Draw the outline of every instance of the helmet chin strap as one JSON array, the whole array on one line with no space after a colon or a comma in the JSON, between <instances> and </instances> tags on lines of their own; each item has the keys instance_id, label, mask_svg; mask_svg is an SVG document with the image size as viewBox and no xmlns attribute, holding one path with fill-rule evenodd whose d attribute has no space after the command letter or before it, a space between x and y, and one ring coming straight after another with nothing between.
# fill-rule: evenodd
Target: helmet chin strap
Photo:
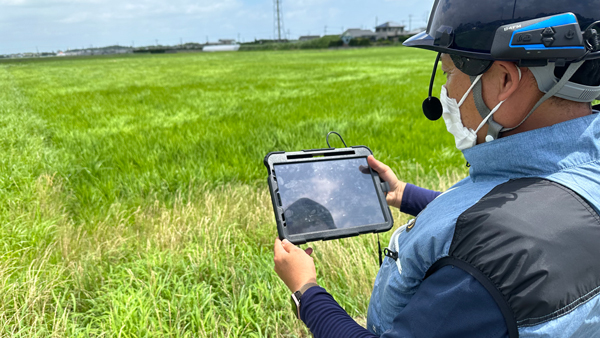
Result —
<instances>
[{"instance_id":1,"label":"helmet chin strap","mask_svg":"<svg viewBox=\"0 0 600 338\"><path fill-rule=\"evenodd\" d=\"M478 81L473 90L475 105L479 113L484 120L484 122L487 118L488 130L486 138L487 143L499 138L500 133L513 130L521 126L533 113L537 109L547 100L552 97L560 91L577 71L585 61L570 64L567 70L559 82L554 85L536 104L525 117L516 127L506 128L495 121L493 117L489 115L494 113L488 108L483 99L482 88L482 81ZM475 81L476 77L471 77L471 82Z\"/></svg>"}]
</instances>

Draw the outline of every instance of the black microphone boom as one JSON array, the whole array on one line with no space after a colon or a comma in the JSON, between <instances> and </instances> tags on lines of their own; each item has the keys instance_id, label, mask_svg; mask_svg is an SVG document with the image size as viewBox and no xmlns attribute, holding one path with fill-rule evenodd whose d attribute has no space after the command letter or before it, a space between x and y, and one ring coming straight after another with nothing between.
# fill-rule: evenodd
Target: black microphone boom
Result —
<instances>
[{"instance_id":1,"label":"black microphone boom","mask_svg":"<svg viewBox=\"0 0 600 338\"><path fill-rule=\"evenodd\" d=\"M422 107L425 116L430 120L434 121L439 120L442 116L443 112L443 108L441 103L439 99L435 97L433 97L432 92L438 65L441 55L439 52L436 58L432 75L430 82L429 93L429 97L423 102Z\"/></svg>"}]
</instances>

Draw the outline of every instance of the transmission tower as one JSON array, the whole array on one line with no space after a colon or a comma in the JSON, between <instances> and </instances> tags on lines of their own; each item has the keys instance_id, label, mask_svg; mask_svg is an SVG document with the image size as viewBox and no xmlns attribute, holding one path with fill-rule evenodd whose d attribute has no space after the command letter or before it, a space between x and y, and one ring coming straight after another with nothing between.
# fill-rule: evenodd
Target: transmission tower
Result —
<instances>
[{"instance_id":1,"label":"transmission tower","mask_svg":"<svg viewBox=\"0 0 600 338\"><path fill-rule=\"evenodd\" d=\"M282 8L282 0L274 0L274 36L278 38L276 40L281 41L285 39L285 32L283 19Z\"/></svg>"}]
</instances>

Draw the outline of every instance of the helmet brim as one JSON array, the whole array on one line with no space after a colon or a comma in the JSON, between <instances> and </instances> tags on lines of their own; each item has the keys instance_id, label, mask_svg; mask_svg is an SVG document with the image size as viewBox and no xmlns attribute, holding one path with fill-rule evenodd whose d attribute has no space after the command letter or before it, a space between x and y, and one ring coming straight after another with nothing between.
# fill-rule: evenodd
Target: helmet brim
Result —
<instances>
[{"instance_id":1,"label":"helmet brim","mask_svg":"<svg viewBox=\"0 0 600 338\"><path fill-rule=\"evenodd\" d=\"M452 54L475 59L494 61L495 60L491 55L483 53L472 52L460 50L444 47L434 45L435 39L425 31L424 31L411 37L402 44L407 47L412 47L424 49L434 51L439 53ZM516 60L510 60L513 61L518 61Z\"/></svg>"}]
</instances>

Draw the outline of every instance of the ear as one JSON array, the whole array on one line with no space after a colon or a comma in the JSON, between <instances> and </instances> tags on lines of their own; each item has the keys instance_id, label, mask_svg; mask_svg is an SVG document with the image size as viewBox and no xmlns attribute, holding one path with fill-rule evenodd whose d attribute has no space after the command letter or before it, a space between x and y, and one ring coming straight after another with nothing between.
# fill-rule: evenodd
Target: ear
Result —
<instances>
[{"instance_id":1,"label":"ear","mask_svg":"<svg viewBox=\"0 0 600 338\"><path fill-rule=\"evenodd\" d=\"M500 76L497 77L498 81L499 90L498 95L498 100L503 101L507 100L513 93L517 91L521 83L521 77L517 68L516 64L512 62L502 61L496 61L495 64L497 68L496 70Z\"/></svg>"}]
</instances>

